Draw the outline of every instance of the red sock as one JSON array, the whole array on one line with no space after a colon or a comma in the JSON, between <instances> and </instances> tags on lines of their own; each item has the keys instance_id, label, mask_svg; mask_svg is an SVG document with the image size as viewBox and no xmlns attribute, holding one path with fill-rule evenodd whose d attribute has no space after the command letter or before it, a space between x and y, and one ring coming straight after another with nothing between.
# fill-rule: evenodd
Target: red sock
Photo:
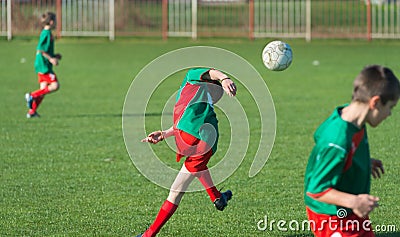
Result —
<instances>
[{"instance_id":1,"label":"red sock","mask_svg":"<svg viewBox=\"0 0 400 237\"><path fill-rule=\"evenodd\" d=\"M214 186L210 188L207 188L206 190L212 202L214 202L216 199L221 197L221 194L219 190Z\"/></svg>"},{"instance_id":2,"label":"red sock","mask_svg":"<svg viewBox=\"0 0 400 237\"><path fill-rule=\"evenodd\" d=\"M44 98L44 96L40 96L36 98L35 98L32 103L32 109L29 110L29 114L34 114L36 111L38 107Z\"/></svg>"},{"instance_id":3,"label":"red sock","mask_svg":"<svg viewBox=\"0 0 400 237\"><path fill-rule=\"evenodd\" d=\"M211 177L210 173L208 169L205 170L201 171L200 171L194 174L199 180L205 188L212 202L214 202L216 199L221 197L221 194L214 185L212 180Z\"/></svg>"},{"instance_id":4,"label":"red sock","mask_svg":"<svg viewBox=\"0 0 400 237\"><path fill-rule=\"evenodd\" d=\"M40 96L42 96L49 93L50 92L47 86L45 88L37 90L31 93L31 95L33 98L34 99L35 99Z\"/></svg>"},{"instance_id":5,"label":"red sock","mask_svg":"<svg viewBox=\"0 0 400 237\"><path fill-rule=\"evenodd\" d=\"M155 220L151 226L145 232L142 236L145 237L154 237L159 232L162 227L169 219L174 213L178 206L166 200L163 204Z\"/></svg>"}]
</instances>

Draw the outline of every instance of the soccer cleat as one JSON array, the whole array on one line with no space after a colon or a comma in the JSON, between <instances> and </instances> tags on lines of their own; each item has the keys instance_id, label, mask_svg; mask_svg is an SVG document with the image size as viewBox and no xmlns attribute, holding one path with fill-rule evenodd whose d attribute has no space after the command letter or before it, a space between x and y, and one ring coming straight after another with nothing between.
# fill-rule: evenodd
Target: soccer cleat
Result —
<instances>
[{"instance_id":1,"label":"soccer cleat","mask_svg":"<svg viewBox=\"0 0 400 237\"><path fill-rule=\"evenodd\" d=\"M31 93L26 93L25 95L25 99L27 103L27 107L30 109L32 109L33 97L29 94Z\"/></svg>"},{"instance_id":2,"label":"soccer cleat","mask_svg":"<svg viewBox=\"0 0 400 237\"><path fill-rule=\"evenodd\" d=\"M27 113L26 117L29 118L38 118L41 116L36 112L32 114Z\"/></svg>"},{"instance_id":3,"label":"soccer cleat","mask_svg":"<svg viewBox=\"0 0 400 237\"><path fill-rule=\"evenodd\" d=\"M214 206L215 206L217 210L222 211L223 211L226 206L228 205L228 201L232 198L232 192L229 190L225 191L227 192L221 193L221 197L216 199L214 202Z\"/></svg>"}]
</instances>

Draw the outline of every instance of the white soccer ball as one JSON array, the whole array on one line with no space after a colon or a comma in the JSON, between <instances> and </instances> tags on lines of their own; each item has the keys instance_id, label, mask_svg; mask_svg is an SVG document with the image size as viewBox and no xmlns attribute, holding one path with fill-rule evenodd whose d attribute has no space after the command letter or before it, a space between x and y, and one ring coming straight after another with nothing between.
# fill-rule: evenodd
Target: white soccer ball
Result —
<instances>
[{"instance_id":1,"label":"white soccer ball","mask_svg":"<svg viewBox=\"0 0 400 237\"><path fill-rule=\"evenodd\" d=\"M262 52L262 57L264 65L270 70L275 71L282 71L289 67L292 62L292 59L293 55L291 47L286 43L278 40L276 41L272 41L267 44L264 48Z\"/></svg>"}]
</instances>

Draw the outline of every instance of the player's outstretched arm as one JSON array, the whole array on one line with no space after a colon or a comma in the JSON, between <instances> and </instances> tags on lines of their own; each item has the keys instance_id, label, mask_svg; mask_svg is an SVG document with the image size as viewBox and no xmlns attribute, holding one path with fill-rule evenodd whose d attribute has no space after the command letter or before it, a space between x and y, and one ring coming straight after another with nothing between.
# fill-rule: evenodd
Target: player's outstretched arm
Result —
<instances>
[{"instance_id":1,"label":"player's outstretched arm","mask_svg":"<svg viewBox=\"0 0 400 237\"><path fill-rule=\"evenodd\" d=\"M225 92L230 96L234 96L236 95L236 91L237 89L235 84L227 75L220 71L213 69L212 69L209 71L210 77L212 80L219 80Z\"/></svg>"},{"instance_id":2,"label":"player's outstretched arm","mask_svg":"<svg viewBox=\"0 0 400 237\"><path fill-rule=\"evenodd\" d=\"M148 142L154 144L156 144L161 141L168 137L173 136L173 127L171 127L168 129L163 131L159 130L160 131L155 131L151 133L145 138L140 141L142 142Z\"/></svg>"}]
</instances>

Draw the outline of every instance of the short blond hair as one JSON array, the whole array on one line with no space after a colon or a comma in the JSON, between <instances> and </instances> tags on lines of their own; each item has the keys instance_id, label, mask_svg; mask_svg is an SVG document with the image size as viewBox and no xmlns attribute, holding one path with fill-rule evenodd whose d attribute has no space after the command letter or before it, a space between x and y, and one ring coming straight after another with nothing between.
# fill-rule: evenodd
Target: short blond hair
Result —
<instances>
[{"instance_id":1,"label":"short blond hair","mask_svg":"<svg viewBox=\"0 0 400 237\"><path fill-rule=\"evenodd\" d=\"M369 101L373 96L379 96L382 104L385 105L389 100L396 101L400 98L400 84L398 78L394 74L391 69L383 66L377 65L371 65L366 67L365 67L355 79L353 89L352 100L365 103Z\"/></svg>"}]
</instances>

